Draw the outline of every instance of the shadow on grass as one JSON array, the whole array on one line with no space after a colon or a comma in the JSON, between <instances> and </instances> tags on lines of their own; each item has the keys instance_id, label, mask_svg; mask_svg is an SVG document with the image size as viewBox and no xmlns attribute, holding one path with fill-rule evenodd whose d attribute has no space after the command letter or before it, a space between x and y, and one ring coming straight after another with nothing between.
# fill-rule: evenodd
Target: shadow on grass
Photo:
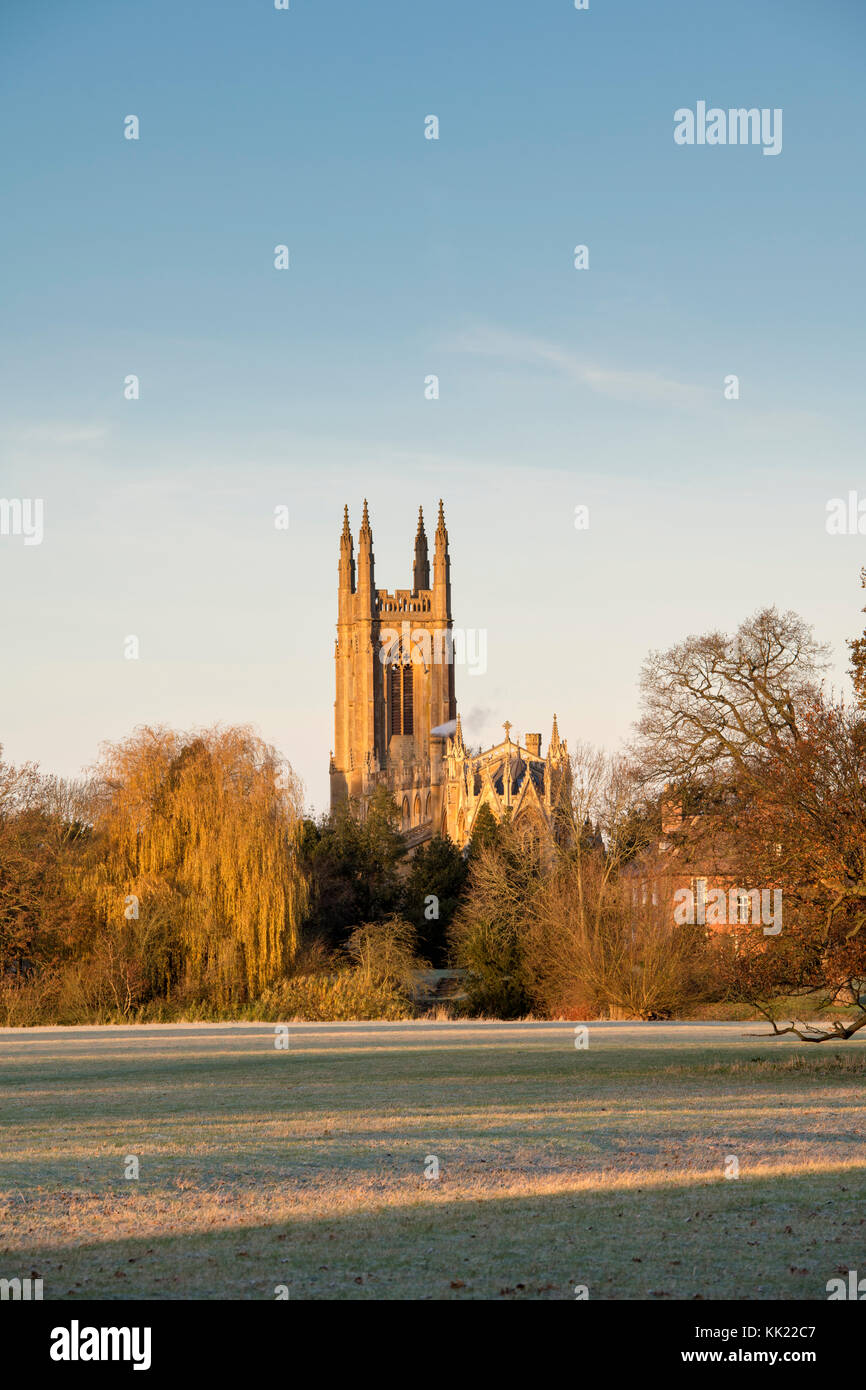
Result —
<instances>
[{"instance_id":1,"label":"shadow on grass","mask_svg":"<svg viewBox=\"0 0 866 1390\"><path fill-rule=\"evenodd\" d=\"M866 1164L844 1170L816 1170L800 1176L693 1182L676 1186L500 1197L449 1198L446 1186L405 1206L392 1205L274 1223L120 1239L80 1247L35 1246L23 1255L5 1250L0 1257L5 1278L35 1273L43 1279L46 1300L131 1299L274 1299L282 1286L292 1299L574 1299L576 1286L586 1285L590 1299L674 1299L825 1300L827 1280L862 1263ZM164 1216L166 1224L194 1218L180 1199Z\"/></svg>"}]
</instances>

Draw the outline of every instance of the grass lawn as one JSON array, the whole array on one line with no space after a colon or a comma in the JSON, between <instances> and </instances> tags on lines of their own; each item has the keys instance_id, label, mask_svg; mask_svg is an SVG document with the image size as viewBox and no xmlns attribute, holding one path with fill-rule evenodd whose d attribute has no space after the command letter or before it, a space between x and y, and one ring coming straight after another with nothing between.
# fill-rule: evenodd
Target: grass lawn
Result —
<instances>
[{"instance_id":1,"label":"grass lawn","mask_svg":"<svg viewBox=\"0 0 866 1390\"><path fill-rule=\"evenodd\" d=\"M289 1051L275 1050L273 1024L0 1030L0 1277L41 1276L46 1299L124 1298L273 1299L280 1284L296 1299L567 1299L583 1284L592 1299L826 1299L826 1281L851 1267L866 1275L866 1051L863 1042L814 1046L746 1037L758 1024L590 1024L588 1048L576 1050L572 1024L415 1023L370 1025L291 1025ZM125 1156L139 1158L139 1179L124 1178ZM439 1180L424 1178L427 1156L438 1158ZM725 1178L728 1156L738 1159L739 1177Z\"/></svg>"}]
</instances>

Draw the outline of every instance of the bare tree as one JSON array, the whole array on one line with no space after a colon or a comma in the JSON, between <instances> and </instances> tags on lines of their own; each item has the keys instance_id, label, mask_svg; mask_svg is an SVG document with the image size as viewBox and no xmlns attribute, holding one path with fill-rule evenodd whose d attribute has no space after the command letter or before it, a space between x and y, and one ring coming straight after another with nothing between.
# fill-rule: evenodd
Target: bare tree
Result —
<instances>
[{"instance_id":1,"label":"bare tree","mask_svg":"<svg viewBox=\"0 0 866 1390\"><path fill-rule=\"evenodd\" d=\"M567 855L539 887L525 937L525 970L530 994L549 1014L584 1009L592 1016L606 1012L614 1016L648 1019L666 1017L702 994L704 950L701 933L693 927L675 925L667 902L653 892L652 871L645 863L639 873L610 874L601 856L582 863Z\"/></svg>"},{"instance_id":2,"label":"bare tree","mask_svg":"<svg viewBox=\"0 0 866 1390\"><path fill-rule=\"evenodd\" d=\"M768 608L744 623L732 638L718 633L693 638L648 660L641 678L644 708L635 749L650 783L671 780L701 790L703 816L692 834L691 854L715 842L724 844L729 870L742 881L771 884L782 890L785 911L783 935L744 943L727 964L730 996L749 1000L773 1025L773 1036L794 1033L810 1042L850 1037L866 1024L866 1016L817 1028L795 1019L779 1027L773 998L798 994L820 1009L844 1002L857 1008L866 979L866 784L866 719L861 711L828 698L818 686L827 652L800 618Z\"/></svg>"},{"instance_id":3,"label":"bare tree","mask_svg":"<svg viewBox=\"0 0 866 1390\"><path fill-rule=\"evenodd\" d=\"M827 647L817 642L809 625L793 612L780 614L774 606L755 613L731 636L719 632L693 636L663 652L651 653L642 670L640 685L643 706L635 752L647 781L657 784L738 776L751 778L755 767L749 756L762 752L776 752L797 741L801 703L815 694L820 675L827 665Z\"/></svg>"}]
</instances>

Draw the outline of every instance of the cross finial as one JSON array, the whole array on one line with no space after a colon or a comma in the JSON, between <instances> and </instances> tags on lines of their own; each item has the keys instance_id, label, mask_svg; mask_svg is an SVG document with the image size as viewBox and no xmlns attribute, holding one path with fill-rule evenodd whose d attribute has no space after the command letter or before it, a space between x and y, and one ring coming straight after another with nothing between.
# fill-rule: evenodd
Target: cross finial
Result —
<instances>
[{"instance_id":1,"label":"cross finial","mask_svg":"<svg viewBox=\"0 0 866 1390\"><path fill-rule=\"evenodd\" d=\"M511 722L506 720L503 724L502 728L503 727L506 733L506 740L510 743L510 730L512 726Z\"/></svg>"}]
</instances>

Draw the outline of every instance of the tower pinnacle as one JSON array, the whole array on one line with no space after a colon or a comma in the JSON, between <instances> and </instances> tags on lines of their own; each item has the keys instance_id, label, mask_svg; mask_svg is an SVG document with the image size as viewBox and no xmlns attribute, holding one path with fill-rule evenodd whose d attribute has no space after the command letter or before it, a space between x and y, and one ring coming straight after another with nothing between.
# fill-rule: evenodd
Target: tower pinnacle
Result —
<instances>
[{"instance_id":1,"label":"tower pinnacle","mask_svg":"<svg viewBox=\"0 0 866 1390\"><path fill-rule=\"evenodd\" d=\"M344 505L344 513L343 526L340 540L339 585L342 604L348 595L354 593L355 587L355 572L354 549L348 514L348 507Z\"/></svg>"},{"instance_id":2,"label":"tower pinnacle","mask_svg":"<svg viewBox=\"0 0 866 1390\"><path fill-rule=\"evenodd\" d=\"M358 591L364 594L363 606L371 617L373 613L375 604L374 557L372 545L372 533L369 520L367 500L364 498L362 521L358 537Z\"/></svg>"},{"instance_id":3,"label":"tower pinnacle","mask_svg":"<svg viewBox=\"0 0 866 1390\"><path fill-rule=\"evenodd\" d=\"M419 507L418 527L416 532L413 577L413 588L416 592L429 589L430 585L428 546L423 517L423 508Z\"/></svg>"},{"instance_id":4,"label":"tower pinnacle","mask_svg":"<svg viewBox=\"0 0 866 1390\"><path fill-rule=\"evenodd\" d=\"M450 559L448 549L448 534L445 524L443 503L440 498L437 527L435 537L433 591L434 589L434 609L439 615L450 622L451 614L450 573Z\"/></svg>"},{"instance_id":5,"label":"tower pinnacle","mask_svg":"<svg viewBox=\"0 0 866 1390\"><path fill-rule=\"evenodd\" d=\"M556 714L554 712L551 737L548 749L548 757L554 759L558 759L561 754L563 745L559 734Z\"/></svg>"}]
</instances>

